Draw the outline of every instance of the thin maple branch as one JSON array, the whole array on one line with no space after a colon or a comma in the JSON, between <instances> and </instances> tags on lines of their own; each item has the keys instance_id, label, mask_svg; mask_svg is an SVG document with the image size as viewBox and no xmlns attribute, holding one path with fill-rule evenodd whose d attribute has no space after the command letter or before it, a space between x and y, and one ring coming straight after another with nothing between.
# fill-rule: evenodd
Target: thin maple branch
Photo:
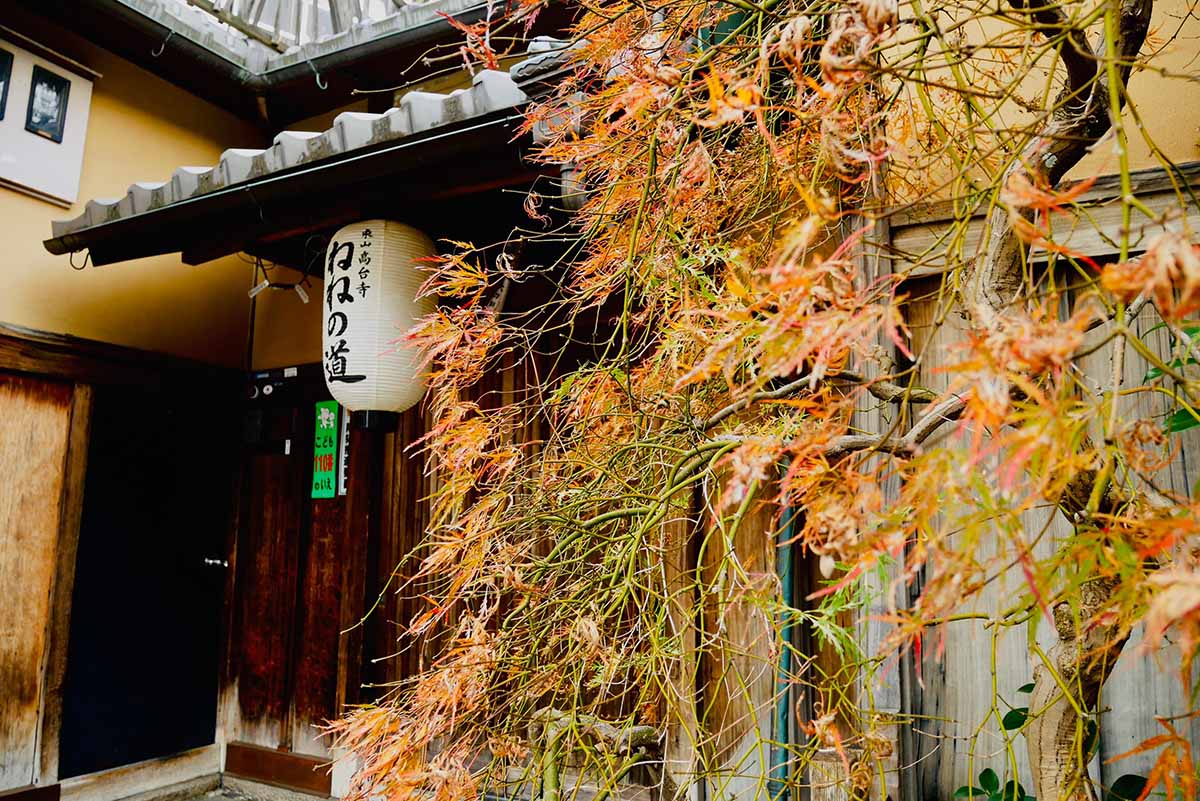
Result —
<instances>
[{"instance_id":1,"label":"thin maple branch","mask_svg":"<svg viewBox=\"0 0 1200 801\"><path fill-rule=\"evenodd\" d=\"M868 380L859 372L844 370L827 374L823 381L839 381L861 385L873 396L886 402L905 402L917 404L929 403L936 399L936 393L921 387L909 387L884 379ZM758 402L783 399L799 392L814 389L816 382L811 375L805 375L774 389L761 391L727 405L699 424L698 429L705 431L710 430L733 415Z\"/></svg>"},{"instance_id":2,"label":"thin maple branch","mask_svg":"<svg viewBox=\"0 0 1200 801\"><path fill-rule=\"evenodd\" d=\"M877 435L847 435L834 439L824 448L824 454L828 457L839 457L855 451L868 450L902 456L913 456L922 444L944 424L958 419L965 407L965 399L958 396L950 396L929 408L903 436L896 437L885 434Z\"/></svg>"}]
</instances>

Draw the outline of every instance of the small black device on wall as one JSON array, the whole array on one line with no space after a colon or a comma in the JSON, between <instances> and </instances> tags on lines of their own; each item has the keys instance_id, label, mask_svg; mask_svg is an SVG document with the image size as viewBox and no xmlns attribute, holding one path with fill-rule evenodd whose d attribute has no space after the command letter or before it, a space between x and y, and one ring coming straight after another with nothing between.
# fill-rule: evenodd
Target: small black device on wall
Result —
<instances>
[{"instance_id":1,"label":"small black device on wall","mask_svg":"<svg viewBox=\"0 0 1200 801\"><path fill-rule=\"evenodd\" d=\"M65 126L71 84L69 79L58 75L40 66L34 65L25 127L27 131L61 143Z\"/></svg>"}]
</instances>

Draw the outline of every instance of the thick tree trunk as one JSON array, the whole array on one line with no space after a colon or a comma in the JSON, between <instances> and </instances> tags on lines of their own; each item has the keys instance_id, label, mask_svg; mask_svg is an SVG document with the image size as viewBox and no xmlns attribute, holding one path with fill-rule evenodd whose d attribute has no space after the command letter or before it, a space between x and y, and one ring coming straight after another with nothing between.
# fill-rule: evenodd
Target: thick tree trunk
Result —
<instances>
[{"instance_id":1,"label":"thick tree trunk","mask_svg":"<svg viewBox=\"0 0 1200 801\"><path fill-rule=\"evenodd\" d=\"M1078 608L1062 603L1054 609L1055 627L1059 640L1049 651L1046 662L1038 665L1034 672L1035 684L1030 703L1030 719L1025 735L1038 798L1050 801L1095 801L1096 797L1087 773L1088 752L1087 719L1082 714L1095 710L1099 693L1124 645L1127 635L1120 634L1114 625L1095 625L1093 621L1108 603L1115 585L1107 580L1097 580L1083 586Z\"/></svg>"}]
</instances>

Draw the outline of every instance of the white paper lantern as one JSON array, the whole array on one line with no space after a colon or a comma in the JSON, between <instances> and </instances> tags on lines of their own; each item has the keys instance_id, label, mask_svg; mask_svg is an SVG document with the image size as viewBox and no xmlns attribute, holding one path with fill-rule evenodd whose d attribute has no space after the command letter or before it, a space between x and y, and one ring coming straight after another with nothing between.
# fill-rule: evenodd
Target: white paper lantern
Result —
<instances>
[{"instance_id":1,"label":"white paper lantern","mask_svg":"<svg viewBox=\"0 0 1200 801\"><path fill-rule=\"evenodd\" d=\"M433 242L423 233L407 225L387 220L368 220L341 228L330 241L324 266L323 365L327 385L333 397L350 411L402 412L419 403L425 392L417 349L392 344L420 318L435 309L433 298L416 299L417 291L428 274L419 269L419 261L436 253Z\"/></svg>"}]
</instances>

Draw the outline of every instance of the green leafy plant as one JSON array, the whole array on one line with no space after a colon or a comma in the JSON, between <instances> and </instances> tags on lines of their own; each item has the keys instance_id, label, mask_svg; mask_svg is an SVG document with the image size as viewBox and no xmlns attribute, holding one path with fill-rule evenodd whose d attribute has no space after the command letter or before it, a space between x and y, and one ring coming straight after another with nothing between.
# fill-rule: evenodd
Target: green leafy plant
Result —
<instances>
[{"instance_id":1,"label":"green leafy plant","mask_svg":"<svg viewBox=\"0 0 1200 801\"><path fill-rule=\"evenodd\" d=\"M957 799L970 798L981 798L987 801L1036 801L1035 797L1026 794L1025 788L1016 780L1009 780L1002 785L999 777L993 769L987 768L977 776L978 785L964 785L956 790L953 797ZM1135 774L1125 774L1115 780L1104 795L1104 801L1138 801L1142 796L1147 786L1147 777Z\"/></svg>"},{"instance_id":2,"label":"green leafy plant","mask_svg":"<svg viewBox=\"0 0 1200 801\"><path fill-rule=\"evenodd\" d=\"M978 776L978 786L965 785L956 789L953 798L983 798L987 801L1037 801L1034 797L1027 795L1024 787L1015 780L1009 780L1002 785L999 777L993 769L987 767Z\"/></svg>"},{"instance_id":3,"label":"green leafy plant","mask_svg":"<svg viewBox=\"0 0 1200 801\"><path fill-rule=\"evenodd\" d=\"M1105 801L1137 801L1142 797L1147 785L1147 777L1131 774L1126 774L1115 780L1105 795Z\"/></svg>"},{"instance_id":4,"label":"green leafy plant","mask_svg":"<svg viewBox=\"0 0 1200 801\"><path fill-rule=\"evenodd\" d=\"M1161 366L1152 366L1143 378L1143 383L1148 384L1169 374L1178 375L1188 367L1200 364L1194 354L1200 337L1200 323L1191 322L1182 324L1179 329L1187 343L1183 356L1175 357ZM1200 418L1195 409L1185 403L1166 418L1164 425L1165 433L1179 433L1200 426ZM1163 327L1166 323L1161 323L1149 329L1148 333ZM1172 341L1177 339L1176 333L1172 332Z\"/></svg>"},{"instance_id":5,"label":"green leafy plant","mask_svg":"<svg viewBox=\"0 0 1200 801\"><path fill-rule=\"evenodd\" d=\"M1001 721L1002 727L1007 731L1019 730L1027 723L1029 709L1026 705L1019 707L1011 707L1009 711L1004 715ZM1017 690L1018 693L1028 694L1032 692L1035 685L1031 682L1024 685Z\"/></svg>"}]
</instances>

